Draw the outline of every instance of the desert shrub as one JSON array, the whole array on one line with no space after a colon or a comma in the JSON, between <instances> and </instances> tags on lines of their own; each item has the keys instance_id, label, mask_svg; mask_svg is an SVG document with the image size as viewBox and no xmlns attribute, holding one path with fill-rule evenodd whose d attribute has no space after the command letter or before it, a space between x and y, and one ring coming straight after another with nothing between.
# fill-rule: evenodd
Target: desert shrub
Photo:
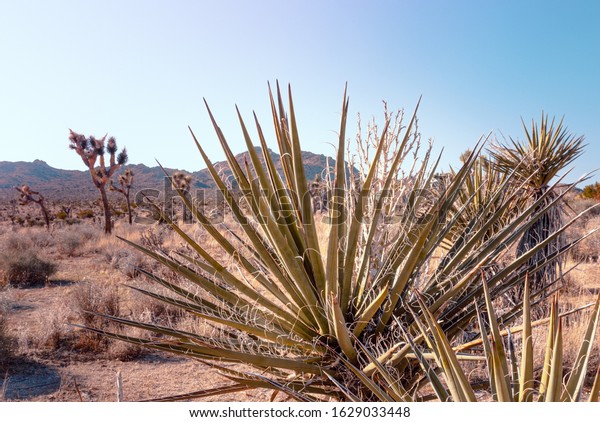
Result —
<instances>
[{"instance_id":1,"label":"desert shrub","mask_svg":"<svg viewBox=\"0 0 600 422\"><path fill-rule=\"evenodd\" d=\"M596 231L584 239L573 248L571 253L574 259L581 262L597 262L600 252L600 231ZM575 238L577 234L582 235L600 227L600 216L594 216L586 221L582 228L581 226L573 228L573 233L569 233L569 237Z\"/></svg>"},{"instance_id":2,"label":"desert shrub","mask_svg":"<svg viewBox=\"0 0 600 422\"><path fill-rule=\"evenodd\" d=\"M83 321L87 327L99 330L115 330L123 334L133 333L140 335L139 330L118 327L115 323L100 317L95 314L120 316L122 306L117 286L105 284L82 283L73 291L71 308L79 321ZM113 341L92 331L79 331L72 347L83 353L105 353L107 357L124 361L133 359L139 356L144 350L138 345L128 344Z\"/></svg>"},{"instance_id":3,"label":"desert shrub","mask_svg":"<svg viewBox=\"0 0 600 422\"><path fill-rule=\"evenodd\" d=\"M31 230L28 234L29 238L34 246L37 248L44 249L52 246L56 243L53 235L46 230Z\"/></svg>"},{"instance_id":4,"label":"desert shrub","mask_svg":"<svg viewBox=\"0 0 600 422\"><path fill-rule=\"evenodd\" d=\"M73 231L65 231L59 235L58 246L58 250L60 254L70 257L76 256L84 243L82 239L78 234Z\"/></svg>"},{"instance_id":5,"label":"desert shrub","mask_svg":"<svg viewBox=\"0 0 600 422\"><path fill-rule=\"evenodd\" d=\"M145 262L144 258L142 255L131 250L124 249L115 254L111 260L111 265L116 269L130 278L136 278L139 274L139 269L143 267Z\"/></svg>"},{"instance_id":6,"label":"desert shrub","mask_svg":"<svg viewBox=\"0 0 600 422\"><path fill-rule=\"evenodd\" d=\"M94 314L102 314L114 316L119 315L120 307L120 299L117 291L117 287L109 285L102 285L91 283L80 283L72 294L72 308L79 320L83 322L86 326L98 329L105 329L113 326L110 321L100 318ZM108 349L110 342L107 338L92 332L86 331L80 332L75 347L83 351L92 352L106 351Z\"/></svg>"},{"instance_id":7,"label":"desert shrub","mask_svg":"<svg viewBox=\"0 0 600 422\"><path fill-rule=\"evenodd\" d=\"M56 237L57 237L56 243L58 244L58 251L63 255L71 257L80 255L86 252L85 248L90 242L93 239L98 236L98 230L85 224L77 225L66 228L57 233Z\"/></svg>"},{"instance_id":8,"label":"desert shrub","mask_svg":"<svg viewBox=\"0 0 600 422\"><path fill-rule=\"evenodd\" d=\"M60 211L56 213L56 218L59 220L66 220L68 216L68 214L64 211Z\"/></svg>"},{"instance_id":9,"label":"desert shrub","mask_svg":"<svg viewBox=\"0 0 600 422\"><path fill-rule=\"evenodd\" d=\"M14 345L14 339L9 335L7 321L5 315L5 311L4 307L0 306L0 368L8 361L13 351Z\"/></svg>"},{"instance_id":10,"label":"desert shrub","mask_svg":"<svg viewBox=\"0 0 600 422\"><path fill-rule=\"evenodd\" d=\"M33 247L33 243L29 237L24 235L22 231L16 231L8 233L4 236L0 245L0 251L25 251L29 250Z\"/></svg>"},{"instance_id":11,"label":"desert shrub","mask_svg":"<svg viewBox=\"0 0 600 422\"><path fill-rule=\"evenodd\" d=\"M28 287L48 283L48 278L54 274L57 270L57 265L47 261L39 257L34 250L9 250L0 253L0 274L5 283L15 287Z\"/></svg>"},{"instance_id":12,"label":"desert shrub","mask_svg":"<svg viewBox=\"0 0 600 422\"><path fill-rule=\"evenodd\" d=\"M596 183L585 186L581 194L581 197L585 198L589 198L595 200L600 200L600 182L596 182Z\"/></svg>"},{"instance_id":13,"label":"desert shrub","mask_svg":"<svg viewBox=\"0 0 600 422\"><path fill-rule=\"evenodd\" d=\"M90 209L85 209L77 212L76 216L82 219L86 219L93 218L94 216L94 211Z\"/></svg>"}]
</instances>

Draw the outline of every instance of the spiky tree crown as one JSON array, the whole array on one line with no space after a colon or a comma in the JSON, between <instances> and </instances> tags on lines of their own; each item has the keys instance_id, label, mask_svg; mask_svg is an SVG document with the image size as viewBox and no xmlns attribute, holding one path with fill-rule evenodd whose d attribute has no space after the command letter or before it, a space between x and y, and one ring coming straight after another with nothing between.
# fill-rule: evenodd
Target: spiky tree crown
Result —
<instances>
[{"instance_id":1,"label":"spiky tree crown","mask_svg":"<svg viewBox=\"0 0 600 422\"><path fill-rule=\"evenodd\" d=\"M123 174L119 175L118 182L121 186L121 188L115 187L113 182L111 179L109 189L112 191L118 191L125 194L125 191L130 189L133 184L134 178L134 174L131 169L127 169Z\"/></svg>"},{"instance_id":2,"label":"spiky tree crown","mask_svg":"<svg viewBox=\"0 0 600 422\"><path fill-rule=\"evenodd\" d=\"M69 148L75 150L89 170L96 185L99 186L104 185L118 168L126 163L128 159L127 153L125 147L121 152L117 154L118 149L115 137L109 137L107 145L105 145L107 134L99 139L93 136L87 137L70 129L69 137L70 143ZM106 151L110 154L109 167L105 166L104 156ZM97 161L99 161L99 167L96 168Z\"/></svg>"},{"instance_id":3,"label":"spiky tree crown","mask_svg":"<svg viewBox=\"0 0 600 422\"><path fill-rule=\"evenodd\" d=\"M547 114L542 113L542 117L539 125L532 120L530 128L522 121L526 139L522 141L511 139L509 143L493 145L490 154L495 166L504 173L515 171L517 176L523 181L528 180L529 185L535 189L539 189L550 184L551 180L556 176L558 172L564 169L583 153L584 143L584 136L574 136L563 124L563 118L557 124L554 117L549 123Z\"/></svg>"},{"instance_id":4,"label":"spiky tree crown","mask_svg":"<svg viewBox=\"0 0 600 422\"><path fill-rule=\"evenodd\" d=\"M181 190L186 191L191 187L192 176L186 173L179 171L177 171L172 174L172 179L174 184L176 188Z\"/></svg>"},{"instance_id":5,"label":"spiky tree crown","mask_svg":"<svg viewBox=\"0 0 600 422\"><path fill-rule=\"evenodd\" d=\"M29 185L24 184L20 187L14 187L20 193L19 202L21 205L25 205L31 202L40 203L45 200L43 196L38 192L32 190Z\"/></svg>"}]
</instances>

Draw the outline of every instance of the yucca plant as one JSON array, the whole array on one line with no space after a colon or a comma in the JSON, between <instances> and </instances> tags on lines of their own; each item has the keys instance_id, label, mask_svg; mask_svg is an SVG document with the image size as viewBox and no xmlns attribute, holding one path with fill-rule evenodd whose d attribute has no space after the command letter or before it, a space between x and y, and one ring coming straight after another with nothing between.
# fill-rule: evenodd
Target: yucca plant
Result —
<instances>
[{"instance_id":1,"label":"yucca plant","mask_svg":"<svg viewBox=\"0 0 600 422\"><path fill-rule=\"evenodd\" d=\"M534 368L539 365L534 362L532 332L533 327L528 277L525 284L522 325L502 332L496 318L489 290L484 280L483 283L487 318L478 312L478 324L481 331L481 340L452 348L449 340L423 300L419 301L423 316L415 318L421 334L426 340L426 346L420 347L415 345L410 336L406 337L425 372L428 381L425 385L431 388L439 400L468 401L477 401L476 389L467 381L467 376L456 355L477 345L483 344L483 355L479 356L485 360L488 373L488 383L481 388L491 392L493 401L509 402L514 401L526 402L533 401L580 401L599 321L600 294L594 306L577 356L568 376L564 378L564 354L562 338L563 317L558 314L558 295L554 295L549 318L547 318L548 328L544 362L536 379ZM600 388L600 368L596 373L592 388L589 393L588 401L597 401ZM521 332L522 340L520 366L516 355L513 334ZM509 345L508 351L504 345L507 339ZM432 365L436 367L437 371L431 370Z\"/></svg>"},{"instance_id":2,"label":"yucca plant","mask_svg":"<svg viewBox=\"0 0 600 422\"><path fill-rule=\"evenodd\" d=\"M162 293L133 287L151 297L180 308L206 322L211 332L186 330L106 316L119 323L148 331L149 338L103 332L110 337L201 360L219 369L232 383L225 387L183 395L186 399L253 388L270 388L287 394L298 400L417 400L425 371L413 350L427 343L417 324L428 313L435 314L449 342L462 335L486 301L481 271L495 264L508 246L518 240L564 193L550 199L546 193L490 234L519 191L504 194L514 181L510 175L490 193L505 198L494 215L486 205L475 215L486 220L449 245L444 244L460 220L452 210L484 144L480 143L442 191L434 190L439 159L433 160L429 150L421 161L414 161L407 184L398 179L398 171L413 143L417 109L406 124L398 125L399 146L386 174L376 174L385 142L377 142L370 168L351 189L345 162L348 98L344 94L335 167L331 176L328 214L320 222L313 209L309 187L302 160L298 126L290 89L287 112L279 85L274 96L269 88L272 117L283 170L280 175L267 147L266 135L254 115L259 151L241 114L237 113L248 158L240 165L207 105L208 112L236 183L225 184L191 128L192 137L235 222L226 225L212 221L201 209L195 208L183 191L177 190L204 233L197 241L190 226L181 226L162 215L187 246L187 251L158 252L122 239L179 276L174 281L142 269L138 270L164 289ZM567 248L555 252L543 261L527 265L533 255L563 233L569 222L539 244L485 278L491 301L524 281L526 272L536 271L558 259ZM385 205L395 186L402 186L406 200L398 202L394 220L384 218L387 211ZM372 266L373 246L383 230L390 232L390 241L378 246L378 265ZM501 327L519 316L517 307L498 319ZM387 139L390 123L387 119L378 139ZM219 245L220 253L207 248L206 238ZM229 362L247 365L239 370L220 365ZM401 330L407 332L412 344L407 341Z\"/></svg>"},{"instance_id":3,"label":"yucca plant","mask_svg":"<svg viewBox=\"0 0 600 422\"><path fill-rule=\"evenodd\" d=\"M496 144L490 151L493 164L500 171L506 174L515 173L515 179L521 186L522 195L531 203L538 201L542 197L547 199L539 204L540 209L554 200L558 194L551 186L551 181L564 169L582 154L584 138L570 133L561 120L556 124L554 117L550 122L543 112L539 125L533 120L530 128L522 121L526 139L522 141L512 139L506 144ZM523 234L516 249L520 255L533 248L552 234L563 224L564 215L562 202L557 202L551 207ZM557 278L562 267L560 258L551 265L544 266L544 270L532 274L533 279L532 284L534 290L540 290L543 285L550 283ZM532 257L531 264L542 261L565 245L564 237L557 237L555 241L549 243ZM519 296L522 289L517 289Z\"/></svg>"}]
</instances>

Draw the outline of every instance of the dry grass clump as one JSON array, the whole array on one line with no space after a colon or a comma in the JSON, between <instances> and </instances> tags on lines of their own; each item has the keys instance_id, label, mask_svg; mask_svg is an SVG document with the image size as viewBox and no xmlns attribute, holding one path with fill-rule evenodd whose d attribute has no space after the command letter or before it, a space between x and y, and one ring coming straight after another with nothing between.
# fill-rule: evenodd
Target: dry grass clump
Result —
<instances>
[{"instance_id":1,"label":"dry grass clump","mask_svg":"<svg viewBox=\"0 0 600 422\"><path fill-rule=\"evenodd\" d=\"M32 229L21 229L19 230L13 230L5 232L0 238L0 251L14 250L17 251L24 251L29 250L33 248L33 244L30 238L25 232Z\"/></svg>"},{"instance_id":2,"label":"dry grass clump","mask_svg":"<svg viewBox=\"0 0 600 422\"><path fill-rule=\"evenodd\" d=\"M577 261L582 262L598 262L600 251L600 229L586 238L574 247L570 255ZM600 215L595 215L588 218L581 224L573 228L568 235L572 238L585 234L593 230L600 228Z\"/></svg>"},{"instance_id":3,"label":"dry grass clump","mask_svg":"<svg viewBox=\"0 0 600 422\"><path fill-rule=\"evenodd\" d=\"M14 348L14 340L9 334L8 330L7 319L5 315L6 311L5 307L0 304L0 370L8 362L13 352Z\"/></svg>"},{"instance_id":4,"label":"dry grass clump","mask_svg":"<svg viewBox=\"0 0 600 422\"><path fill-rule=\"evenodd\" d=\"M57 265L42 259L33 251L11 251L0 253L0 273L5 283L15 287L29 287L41 284L47 284L49 277L57 271Z\"/></svg>"},{"instance_id":5,"label":"dry grass clump","mask_svg":"<svg viewBox=\"0 0 600 422\"><path fill-rule=\"evenodd\" d=\"M98 238L100 235L100 231L98 228L91 226L81 224L83 225L75 225L64 228L56 233L56 238L57 250L61 255L69 257L74 257L83 255L90 250L85 250L87 248L94 238Z\"/></svg>"},{"instance_id":6,"label":"dry grass clump","mask_svg":"<svg viewBox=\"0 0 600 422\"><path fill-rule=\"evenodd\" d=\"M72 308L78 320L88 327L101 330L108 328L110 322L102 318L98 318L95 314L104 314L118 317L120 309L120 301L116 286L108 285L100 285L93 283L80 283L72 293ZM85 351L96 352L106 350L109 340L105 337L89 331L81 331L77 348Z\"/></svg>"},{"instance_id":7,"label":"dry grass clump","mask_svg":"<svg viewBox=\"0 0 600 422\"><path fill-rule=\"evenodd\" d=\"M70 350L72 342L72 329L67 325L71 311L65 306L52 309L52 313L39 320L39 324L33 324L29 322L19 322L17 328L17 341L19 352L24 355L36 354L40 354L47 357L52 355L62 349Z\"/></svg>"},{"instance_id":8,"label":"dry grass clump","mask_svg":"<svg viewBox=\"0 0 600 422\"><path fill-rule=\"evenodd\" d=\"M57 265L40 257L37 249L32 241L21 232L9 232L0 239L0 285L10 285L16 287L29 287L47 283L49 277L57 271Z\"/></svg>"},{"instance_id":9,"label":"dry grass clump","mask_svg":"<svg viewBox=\"0 0 600 422\"><path fill-rule=\"evenodd\" d=\"M107 261L111 266L113 268L118 270L129 278L135 278L140 275L139 269L144 267L146 261L141 254L128 248L122 246L122 247L105 250L104 254Z\"/></svg>"},{"instance_id":10,"label":"dry grass clump","mask_svg":"<svg viewBox=\"0 0 600 422\"><path fill-rule=\"evenodd\" d=\"M33 245L35 247L39 249L46 249L54 247L56 244L56 238L53 233L48 232L48 230L40 228L30 228L27 232L27 236Z\"/></svg>"},{"instance_id":11,"label":"dry grass clump","mask_svg":"<svg viewBox=\"0 0 600 422\"><path fill-rule=\"evenodd\" d=\"M122 331L116 324L106 319L98 317L96 314L115 316L121 316L121 299L117 286L106 284L82 283L73 291L71 307L78 322L82 322L87 327L99 330ZM134 345L116 343L106 337L91 331L78 331L74 346L78 351L86 353L106 353L110 358L124 360L133 359L141 353L141 348Z\"/></svg>"},{"instance_id":12,"label":"dry grass clump","mask_svg":"<svg viewBox=\"0 0 600 422\"><path fill-rule=\"evenodd\" d=\"M179 325L186 318L187 314L179 308L154 299L148 296L133 290L130 297L130 313L141 321L148 323L169 326ZM147 290L151 290L145 282L143 288ZM159 293L166 293L164 292L156 292Z\"/></svg>"}]
</instances>

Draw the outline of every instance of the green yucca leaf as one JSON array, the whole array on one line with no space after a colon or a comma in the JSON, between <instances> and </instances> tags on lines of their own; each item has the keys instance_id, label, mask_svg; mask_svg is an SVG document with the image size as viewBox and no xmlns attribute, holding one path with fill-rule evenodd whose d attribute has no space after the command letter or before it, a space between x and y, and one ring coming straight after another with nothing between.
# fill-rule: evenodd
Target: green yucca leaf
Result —
<instances>
[{"instance_id":1,"label":"green yucca leaf","mask_svg":"<svg viewBox=\"0 0 600 422\"><path fill-rule=\"evenodd\" d=\"M362 402L363 400L351 391L350 390L347 386L330 375L328 375L328 379L336 386L341 393L347 400L347 401L354 402Z\"/></svg>"},{"instance_id":2,"label":"green yucca leaf","mask_svg":"<svg viewBox=\"0 0 600 422\"><path fill-rule=\"evenodd\" d=\"M420 100L419 100L404 134L402 141L398 149L398 152L391 166L387 175L379 197L375 206L374 213L371 219L370 223L366 229L367 233L365 243L363 247L365 251L369 251L372 247L376 232L378 229L378 223L382 213L384 201L389 195L390 188L392 184L393 175L400 165L404 150L407 146L410 136L416 121L416 114L419 108ZM358 291L364 292L366 287L367 275L369 258L369 254L364 253L358 266L357 278L358 282ZM387 282L381 282L381 284L387 284Z\"/></svg>"},{"instance_id":3,"label":"green yucca leaf","mask_svg":"<svg viewBox=\"0 0 600 422\"><path fill-rule=\"evenodd\" d=\"M145 401L158 402L189 401L203 399L210 397L241 392L256 388L254 385L235 384L234 385L230 385L199 391L163 397L155 398Z\"/></svg>"},{"instance_id":4,"label":"green yucca leaf","mask_svg":"<svg viewBox=\"0 0 600 422\"><path fill-rule=\"evenodd\" d=\"M600 318L600 294L599 294L594 307L575 362L575 366L570 375L565 388L561 401L579 401L586 375L589 360L591 356L591 351Z\"/></svg>"},{"instance_id":5,"label":"green yucca leaf","mask_svg":"<svg viewBox=\"0 0 600 422\"><path fill-rule=\"evenodd\" d=\"M389 293L388 287L386 285L372 300L368 302L365 309L357 316L356 320L356 324L353 330L353 336L359 337L363 331L371 321L378 311ZM366 301L362 303L367 303Z\"/></svg>"},{"instance_id":6,"label":"green yucca leaf","mask_svg":"<svg viewBox=\"0 0 600 422\"><path fill-rule=\"evenodd\" d=\"M387 135L390 123L389 118L385 124L369 170L358 193L358 199L355 206L353 218L351 219L348 234L346 255L344 264L345 268L355 268L355 264L357 259L359 238L364 223L365 201L369 198L365 198L364 193L371 192L377 169L377 165L385 144L385 139ZM364 291L365 283L359 282L360 278L354 283L354 287L352 290L354 271L345 271L342 283L342 303L346 304L345 311L349 305L350 295L360 300ZM355 305L362 308L371 307L372 303L359 302ZM375 313L366 317L365 313L359 321L367 323Z\"/></svg>"},{"instance_id":7,"label":"green yucca leaf","mask_svg":"<svg viewBox=\"0 0 600 422\"><path fill-rule=\"evenodd\" d=\"M479 338L466 343L455 346L454 349L456 352L460 352L471 349L475 347L483 344L483 339ZM562 319L566 316L579 312L593 306L595 304L591 303L559 314ZM533 328L550 322L551 318L547 317L545 318L539 319L531 323L531 327ZM514 333L522 332L524 328L521 325L511 328L511 332ZM508 335L508 329L503 330L499 332L503 337Z\"/></svg>"},{"instance_id":8,"label":"green yucca leaf","mask_svg":"<svg viewBox=\"0 0 600 422\"><path fill-rule=\"evenodd\" d=\"M557 331L560 318L558 315L558 302L557 295L554 295L551 305L551 307L545 353L544 363L542 368L542 372L539 390L539 401L542 401L547 394L551 380L550 377L552 365L552 361L554 350L556 346L555 343L557 336Z\"/></svg>"},{"instance_id":9,"label":"green yucca leaf","mask_svg":"<svg viewBox=\"0 0 600 422\"><path fill-rule=\"evenodd\" d=\"M353 365L357 364L357 352L355 348L343 314L337 297L332 295L331 300L332 315L333 319L332 323L337 340L344 354Z\"/></svg>"},{"instance_id":10,"label":"green yucca leaf","mask_svg":"<svg viewBox=\"0 0 600 422\"><path fill-rule=\"evenodd\" d=\"M353 373L365 388L374 395L376 396L379 401L386 402L390 402L394 401L392 396L391 396L378 383L370 378L365 372L358 368L349 361L342 356L343 355L338 355L338 359Z\"/></svg>"},{"instance_id":11,"label":"green yucca leaf","mask_svg":"<svg viewBox=\"0 0 600 422\"><path fill-rule=\"evenodd\" d=\"M598 368L594 379L592 388L590 392L589 401L592 402L598 402L600 398L600 368Z\"/></svg>"},{"instance_id":12,"label":"green yucca leaf","mask_svg":"<svg viewBox=\"0 0 600 422\"><path fill-rule=\"evenodd\" d=\"M410 335L400 326L402 332L406 341L410 346L416 358L423 369L425 375L439 400L445 402L449 401L450 397L440 378L438 376L435 370L415 343L411 335Z\"/></svg>"},{"instance_id":13,"label":"green yucca leaf","mask_svg":"<svg viewBox=\"0 0 600 422\"><path fill-rule=\"evenodd\" d=\"M417 295L418 302L422 312L423 322L427 327L432 335L433 339L429 339L419 321L419 318L415 319L421 329L430 348L435 352L438 359L438 363L442 368L446 378L449 389L455 401L476 401L474 393L465 375L464 374L448 340L434 317L429 311L423 299Z\"/></svg>"},{"instance_id":14,"label":"green yucca leaf","mask_svg":"<svg viewBox=\"0 0 600 422\"><path fill-rule=\"evenodd\" d=\"M353 336L353 339L358 346L367 358L369 362L377 368L377 376L383 378L383 382L382 385L390 396L396 401L413 401L411 397L401 384L401 380L399 379L386 368L378 362L376 358L357 338Z\"/></svg>"},{"instance_id":15,"label":"green yucca leaf","mask_svg":"<svg viewBox=\"0 0 600 422\"><path fill-rule=\"evenodd\" d=\"M483 279L483 285L484 297L486 305L486 309L488 314L488 321L491 331L492 338L490 342L492 354L492 362L494 370L494 377L495 389L498 395L498 401L513 401L510 385L510 375L507 364L505 351L502 338L495 315L487 282Z\"/></svg>"},{"instance_id":16,"label":"green yucca leaf","mask_svg":"<svg viewBox=\"0 0 600 422\"><path fill-rule=\"evenodd\" d=\"M291 376L287 373L270 368L264 371L260 374L239 370L212 362L206 362L210 367L218 370L224 377L237 383L249 386L253 388L270 388L287 393L293 391L293 397L303 402L314 401L312 395L322 395L335 394L336 392L328 385L323 384L313 377ZM266 373L278 380L278 385L272 384L265 379ZM284 389L279 388L280 384L284 386ZM308 386L306 380L311 380ZM325 374L330 377L330 374Z\"/></svg>"},{"instance_id":17,"label":"green yucca leaf","mask_svg":"<svg viewBox=\"0 0 600 422\"><path fill-rule=\"evenodd\" d=\"M522 351L519 384L518 400L522 402L529 402L533 400L534 381L533 366L534 362L533 351L532 324L531 319L530 288L530 284L528 275L526 274L523 298Z\"/></svg>"},{"instance_id":18,"label":"green yucca leaf","mask_svg":"<svg viewBox=\"0 0 600 422\"><path fill-rule=\"evenodd\" d=\"M510 385L511 395L512 401L518 401L519 385L518 380L519 376L514 339L509 328L508 330L508 353L510 368Z\"/></svg>"},{"instance_id":19,"label":"green yucca leaf","mask_svg":"<svg viewBox=\"0 0 600 422\"><path fill-rule=\"evenodd\" d=\"M273 238L271 246L278 251L277 255L289 275L282 273L279 281L286 283L287 290L300 306L300 311L309 323L317 324L321 333L327 333L329 328L324 315L318 311L321 309L319 297L302 264L302 257L295 254L285 236L279 229L279 225L275 221L266 218L267 226L265 228ZM254 246L264 245L264 243L249 223L240 206L234 199L233 195L220 179L217 172L192 132L195 142L205 161L215 181L219 187L232 211ZM266 257L269 252L265 250L263 254L270 269L276 273L282 271L279 263ZM235 256L235 250L230 254Z\"/></svg>"},{"instance_id":20,"label":"green yucca leaf","mask_svg":"<svg viewBox=\"0 0 600 422\"><path fill-rule=\"evenodd\" d=\"M493 360L493 352L491 342L492 336L488 334L483 318L482 314L479 309L477 302L475 302L476 313L477 317L478 324L480 328L481 342L483 344L487 366L488 376L490 388L492 395L493 401L498 401L498 394L496 381L495 366Z\"/></svg>"},{"instance_id":21,"label":"green yucca leaf","mask_svg":"<svg viewBox=\"0 0 600 422\"><path fill-rule=\"evenodd\" d=\"M562 319L559 317L557 325L556 334L554 339L548 379L547 389L544 395L545 402L551 402L559 401L562 393L563 359L563 349L562 326Z\"/></svg>"},{"instance_id":22,"label":"green yucca leaf","mask_svg":"<svg viewBox=\"0 0 600 422\"><path fill-rule=\"evenodd\" d=\"M183 342L165 340L147 339L124 335L79 325L73 326L103 335L110 338L127 342L158 350L204 359L241 363L245 363L262 368L268 368L273 367L295 371L322 375L326 370L318 365L301 360L291 359L262 355L254 355L222 347L210 346L202 339L194 341L195 336L176 330L158 327L154 325L137 322L133 323L129 320L102 315L102 317L112 320L121 324L128 325L157 333L180 338Z\"/></svg>"},{"instance_id":23,"label":"green yucca leaf","mask_svg":"<svg viewBox=\"0 0 600 422\"><path fill-rule=\"evenodd\" d=\"M293 339L283 330L275 330L277 324L272 321L261 320L260 313L255 310L249 310L245 312L232 310L221 308L214 309L214 305L210 306L204 300L201 306L188 302L172 298L167 296L130 286L130 288L148 296L187 311L205 320L216 322L235 329L243 331L251 335L270 341L274 344L265 344L266 347L277 347L274 345L281 345L301 349L306 353L316 352L320 346L304 343ZM252 314L252 324L239 322L240 316ZM259 340L255 340L257 344Z\"/></svg>"}]
</instances>

